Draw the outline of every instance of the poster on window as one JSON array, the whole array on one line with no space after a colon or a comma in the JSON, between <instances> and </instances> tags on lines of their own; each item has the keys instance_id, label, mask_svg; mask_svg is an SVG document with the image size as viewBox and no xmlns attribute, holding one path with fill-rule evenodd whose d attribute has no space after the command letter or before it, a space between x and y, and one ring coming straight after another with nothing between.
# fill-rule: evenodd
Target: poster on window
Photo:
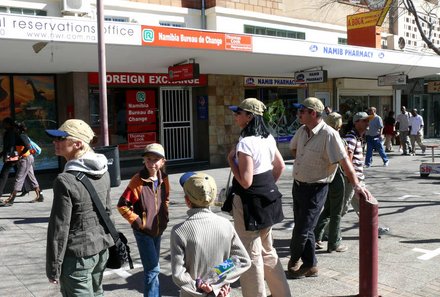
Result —
<instances>
[{"instance_id":1,"label":"poster on window","mask_svg":"<svg viewBox=\"0 0 440 297\"><path fill-rule=\"evenodd\" d=\"M156 141L157 120L156 111L157 113L156 105L155 90L126 90L126 117L128 150L134 150L141 149L148 144Z\"/></svg>"},{"instance_id":2,"label":"poster on window","mask_svg":"<svg viewBox=\"0 0 440 297\"><path fill-rule=\"evenodd\" d=\"M41 155L35 157L35 168L38 170L45 169L58 168L58 158L55 154L51 138L46 135L45 129L58 129L58 124L55 119L57 118L56 112L55 77L52 75L12 75L12 88L14 104L12 117L17 121L25 124L27 128L27 133L42 149Z\"/></svg>"},{"instance_id":3,"label":"poster on window","mask_svg":"<svg viewBox=\"0 0 440 297\"><path fill-rule=\"evenodd\" d=\"M0 76L0 118L3 119L10 116L11 97L10 80L9 76Z\"/></svg>"}]
</instances>

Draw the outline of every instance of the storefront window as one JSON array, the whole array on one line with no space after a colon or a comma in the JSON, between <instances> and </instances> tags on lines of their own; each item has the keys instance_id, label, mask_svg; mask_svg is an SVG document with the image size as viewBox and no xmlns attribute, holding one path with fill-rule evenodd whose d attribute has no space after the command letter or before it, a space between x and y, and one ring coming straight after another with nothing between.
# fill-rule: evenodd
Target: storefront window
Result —
<instances>
[{"instance_id":1,"label":"storefront window","mask_svg":"<svg viewBox=\"0 0 440 297\"><path fill-rule=\"evenodd\" d=\"M55 79L53 75L43 75L39 76L27 75L0 75L0 113L2 120L6 117L11 117L17 121L25 123L29 137L33 139L42 149L41 155L35 157L35 166L36 170L58 168L58 157L55 156L52 141L45 133L45 129L57 129L56 115L55 94Z\"/></svg>"},{"instance_id":2,"label":"storefront window","mask_svg":"<svg viewBox=\"0 0 440 297\"><path fill-rule=\"evenodd\" d=\"M267 107L264 117L266 123L270 130L271 134L275 137L278 142L288 142L292 137L300 126L300 124L296 116L296 108L294 108L293 104L298 102L298 88L257 88L255 89L249 89L245 90L245 98L253 97L263 101Z\"/></svg>"},{"instance_id":3,"label":"storefront window","mask_svg":"<svg viewBox=\"0 0 440 297\"><path fill-rule=\"evenodd\" d=\"M429 111L428 134L431 137L436 137L436 138L440 137L440 116L439 118L440 112L440 95L434 95L432 101L431 107Z\"/></svg>"},{"instance_id":4,"label":"storefront window","mask_svg":"<svg viewBox=\"0 0 440 297\"><path fill-rule=\"evenodd\" d=\"M340 96L339 104L339 108L338 112L343 116L344 123L348 122L354 114L358 112L365 111L371 106L375 107L380 111L379 105L380 99L378 96Z\"/></svg>"}]
</instances>

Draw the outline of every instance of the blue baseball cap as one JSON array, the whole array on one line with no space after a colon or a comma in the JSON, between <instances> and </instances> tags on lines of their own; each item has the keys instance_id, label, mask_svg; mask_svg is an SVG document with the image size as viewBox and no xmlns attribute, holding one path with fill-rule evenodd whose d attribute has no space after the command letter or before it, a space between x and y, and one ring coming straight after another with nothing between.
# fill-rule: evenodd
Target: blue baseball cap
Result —
<instances>
[{"instance_id":1,"label":"blue baseball cap","mask_svg":"<svg viewBox=\"0 0 440 297\"><path fill-rule=\"evenodd\" d=\"M195 172L187 172L185 173L180 177L179 182L182 187L183 187L186 181L192 176L196 174Z\"/></svg>"}]
</instances>

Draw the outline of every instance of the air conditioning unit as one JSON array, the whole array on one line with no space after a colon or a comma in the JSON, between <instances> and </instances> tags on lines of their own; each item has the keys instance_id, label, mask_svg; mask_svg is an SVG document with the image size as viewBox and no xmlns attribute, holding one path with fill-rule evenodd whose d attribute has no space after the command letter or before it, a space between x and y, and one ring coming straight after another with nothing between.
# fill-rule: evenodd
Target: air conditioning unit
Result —
<instances>
[{"instance_id":1,"label":"air conditioning unit","mask_svg":"<svg viewBox=\"0 0 440 297\"><path fill-rule=\"evenodd\" d=\"M61 11L64 13L86 13L90 11L90 0L62 0L62 4Z\"/></svg>"},{"instance_id":2,"label":"air conditioning unit","mask_svg":"<svg viewBox=\"0 0 440 297\"><path fill-rule=\"evenodd\" d=\"M406 40L402 37L400 37L396 35L392 35L387 37L387 48L389 49L398 50L402 50L405 48L406 44Z\"/></svg>"}]
</instances>

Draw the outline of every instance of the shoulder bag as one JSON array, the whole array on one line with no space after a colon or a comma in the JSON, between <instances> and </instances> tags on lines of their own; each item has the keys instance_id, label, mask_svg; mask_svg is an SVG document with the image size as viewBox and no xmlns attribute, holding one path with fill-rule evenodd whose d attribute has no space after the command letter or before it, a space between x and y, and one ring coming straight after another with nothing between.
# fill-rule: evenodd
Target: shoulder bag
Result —
<instances>
[{"instance_id":1,"label":"shoulder bag","mask_svg":"<svg viewBox=\"0 0 440 297\"><path fill-rule=\"evenodd\" d=\"M109 231L113 239L115 244L109 248L109 257L106 266L108 268L114 269L118 269L122 267L124 263L128 262L130 269L134 269L133 264L130 254L130 249L127 243L128 242L126 238L122 233L117 231L98 196L97 192L87 176L83 172L69 171L69 173L75 175L76 179L80 181L85 187L89 193L92 199L93 203L98 211L98 213L104 223L104 227Z\"/></svg>"},{"instance_id":2,"label":"shoulder bag","mask_svg":"<svg viewBox=\"0 0 440 297\"><path fill-rule=\"evenodd\" d=\"M40 146L36 143L29 137L28 138L30 143L31 153L32 154L37 155L37 156L41 154L42 150Z\"/></svg>"}]
</instances>

